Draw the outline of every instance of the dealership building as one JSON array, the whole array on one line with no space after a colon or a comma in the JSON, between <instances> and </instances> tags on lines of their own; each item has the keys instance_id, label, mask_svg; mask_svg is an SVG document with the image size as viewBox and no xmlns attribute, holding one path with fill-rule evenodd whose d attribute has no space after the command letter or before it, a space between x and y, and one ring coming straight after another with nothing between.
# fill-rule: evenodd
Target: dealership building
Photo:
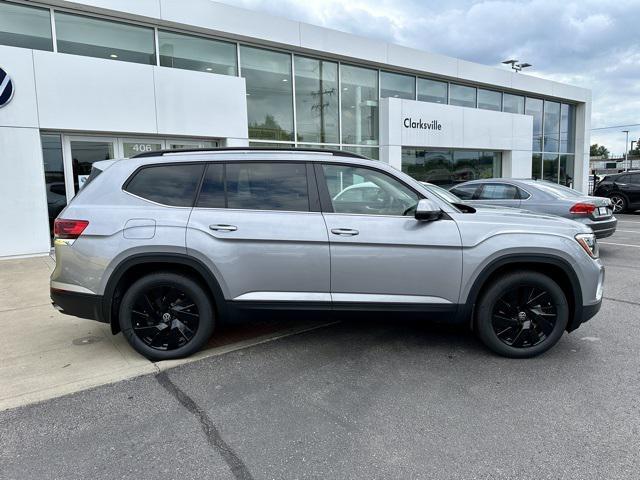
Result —
<instances>
[{"instance_id":1,"label":"dealership building","mask_svg":"<svg viewBox=\"0 0 640 480\"><path fill-rule=\"evenodd\" d=\"M507 68L496 68L204 0L0 1L0 165L3 181L1 212L4 227L0 242L0 258L48 253L51 245L51 222L87 179L92 162L162 149L223 146L304 147L342 149L388 163L417 178L445 186L480 177L536 177L586 190L588 170L591 91L515 72Z\"/></svg>"}]
</instances>

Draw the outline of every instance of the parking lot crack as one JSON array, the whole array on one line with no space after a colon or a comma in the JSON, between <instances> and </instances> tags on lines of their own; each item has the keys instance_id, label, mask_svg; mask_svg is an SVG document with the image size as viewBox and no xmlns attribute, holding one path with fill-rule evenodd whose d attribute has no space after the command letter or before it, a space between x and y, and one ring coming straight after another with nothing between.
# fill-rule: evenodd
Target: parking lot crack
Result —
<instances>
[{"instance_id":1,"label":"parking lot crack","mask_svg":"<svg viewBox=\"0 0 640 480\"><path fill-rule=\"evenodd\" d=\"M633 305L638 306L640 306L640 302L630 301L628 300L618 299L610 297L603 297L604 299L617 302Z\"/></svg>"},{"instance_id":2,"label":"parking lot crack","mask_svg":"<svg viewBox=\"0 0 640 480\"><path fill-rule=\"evenodd\" d=\"M216 426L203 409L186 393L173 383L166 372L162 372L155 376L161 386L167 390L170 394L178 400L180 404L197 418L210 446L216 450L224 459L236 479L247 480L254 479L245 464L229 445L225 442Z\"/></svg>"}]
</instances>

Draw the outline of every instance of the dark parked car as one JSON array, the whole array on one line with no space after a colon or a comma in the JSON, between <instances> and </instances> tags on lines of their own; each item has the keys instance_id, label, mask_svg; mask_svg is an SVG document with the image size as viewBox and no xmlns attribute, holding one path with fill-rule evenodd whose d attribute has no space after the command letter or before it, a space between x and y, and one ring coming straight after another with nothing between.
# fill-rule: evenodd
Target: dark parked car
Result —
<instances>
[{"instance_id":1,"label":"dark parked car","mask_svg":"<svg viewBox=\"0 0 640 480\"><path fill-rule=\"evenodd\" d=\"M635 210L640 209L640 171L636 172L626 172L618 174L606 175L596 186L594 192L595 196L607 197L610 198L613 206L614 213L621 213L628 210Z\"/></svg>"}]
</instances>

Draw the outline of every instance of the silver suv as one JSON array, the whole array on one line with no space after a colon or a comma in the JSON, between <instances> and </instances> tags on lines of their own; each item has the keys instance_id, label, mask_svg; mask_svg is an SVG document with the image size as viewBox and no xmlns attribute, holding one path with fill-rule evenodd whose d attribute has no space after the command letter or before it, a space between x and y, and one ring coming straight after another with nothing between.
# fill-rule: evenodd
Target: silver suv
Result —
<instances>
[{"instance_id":1,"label":"silver suv","mask_svg":"<svg viewBox=\"0 0 640 480\"><path fill-rule=\"evenodd\" d=\"M421 317L470 324L484 344L498 354L510 357L532 357L552 347L566 330L570 332L597 313L601 304L604 275L594 234L586 225L558 217L515 212L511 209L461 210L430 192L417 181L387 165L345 152L303 150L225 149L199 151L165 151L141 154L134 159L97 161L85 186L55 221L56 267L50 279L53 304L64 313L109 323L114 334L121 330L134 349L152 360L187 356L202 348L212 334L216 321L235 318L247 309L353 310L418 312Z\"/></svg>"}]
</instances>

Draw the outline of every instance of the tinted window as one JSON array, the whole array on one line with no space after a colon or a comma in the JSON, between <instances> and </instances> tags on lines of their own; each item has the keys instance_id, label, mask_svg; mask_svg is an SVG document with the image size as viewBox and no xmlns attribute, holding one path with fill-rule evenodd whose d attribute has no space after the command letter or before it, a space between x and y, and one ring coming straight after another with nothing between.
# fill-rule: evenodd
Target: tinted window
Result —
<instances>
[{"instance_id":1,"label":"tinted window","mask_svg":"<svg viewBox=\"0 0 640 480\"><path fill-rule=\"evenodd\" d=\"M629 175L629 183L636 184L640 184L640 175L638 174L631 174L633 175Z\"/></svg>"},{"instance_id":2,"label":"tinted window","mask_svg":"<svg viewBox=\"0 0 640 480\"><path fill-rule=\"evenodd\" d=\"M614 179L614 181L617 183L629 183L630 181L630 176L628 175L622 175Z\"/></svg>"},{"instance_id":3,"label":"tinted window","mask_svg":"<svg viewBox=\"0 0 640 480\"><path fill-rule=\"evenodd\" d=\"M410 214L412 208L416 206L419 199L417 194L396 179L382 172L365 168L360 168L343 165L322 165L334 212L339 213L375 215L403 215Z\"/></svg>"},{"instance_id":4,"label":"tinted window","mask_svg":"<svg viewBox=\"0 0 640 480\"><path fill-rule=\"evenodd\" d=\"M518 199L518 188L512 185L502 184L485 184L478 198L482 200L493 200Z\"/></svg>"},{"instance_id":5,"label":"tinted window","mask_svg":"<svg viewBox=\"0 0 640 480\"><path fill-rule=\"evenodd\" d=\"M144 168L138 171L124 189L128 192L148 200L167 205L185 207L192 206L198 184L202 175L203 165L159 165Z\"/></svg>"},{"instance_id":6,"label":"tinted window","mask_svg":"<svg viewBox=\"0 0 640 480\"><path fill-rule=\"evenodd\" d=\"M520 199L527 199L531 196L529 193L524 190L520 188L517 188L518 194Z\"/></svg>"},{"instance_id":7,"label":"tinted window","mask_svg":"<svg viewBox=\"0 0 640 480\"><path fill-rule=\"evenodd\" d=\"M452 194L453 193L461 199L466 200L472 200L478 188L478 185L460 185L462 186L457 186L451 189Z\"/></svg>"},{"instance_id":8,"label":"tinted window","mask_svg":"<svg viewBox=\"0 0 640 480\"><path fill-rule=\"evenodd\" d=\"M309 204L306 165L302 163L229 163L226 167L227 208L238 209L301 211L309 211Z\"/></svg>"},{"instance_id":9,"label":"tinted window","mask_svg":"<svg viewBox=\"0 0 640 480\"><path fill-rule=\"evenodd\" d=\"M207 208L225 208L224 172L224 164L219 164L212 164L208 165L202 187L198 199L197 206Z\"/></svg>"}]
</instances>

